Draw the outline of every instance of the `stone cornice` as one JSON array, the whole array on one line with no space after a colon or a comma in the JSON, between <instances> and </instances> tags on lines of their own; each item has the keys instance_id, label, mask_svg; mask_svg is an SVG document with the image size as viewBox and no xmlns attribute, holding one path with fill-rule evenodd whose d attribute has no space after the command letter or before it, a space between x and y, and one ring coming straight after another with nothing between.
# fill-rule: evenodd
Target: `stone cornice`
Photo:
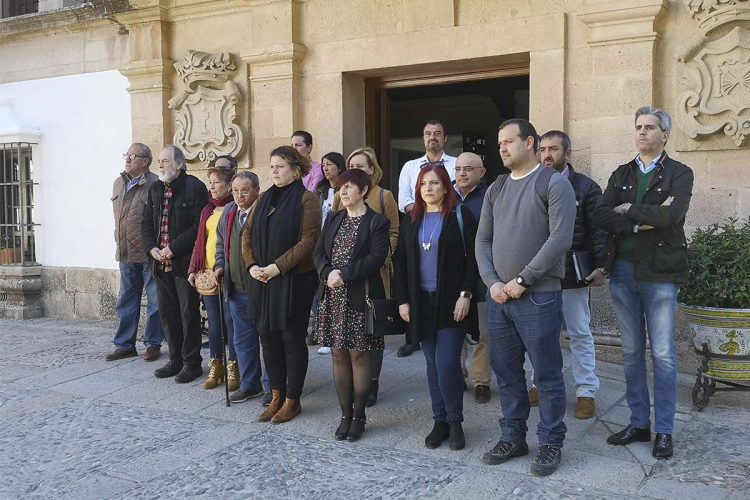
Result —
<instances>
[{"instance_id":1,"label":"stone cornice","mask_svg":"<svg viewBox=\"0 0 750 500\"><path fill-rule=\"evenodd\" d=\"M45 37L52 32L66 31L73 32L96 27L105 26L113 23L111 14L118 10L126 10L130 8L126 1L116 1L104 2L99 1L85 3L81 5L9 18L0 19L0 43L10 39Z\"/></svg>"},{"instance_id":2,"label":"stone cornice","mask_svg":"<svg viewBox=\"0 0 750 500\"><path fill-rule=\"evenodd\" d=\"M152 60L133 61L124 67L119 69L120 73L127 77L130 83L128 90L131 94L166 90L171 89L170 85L164 83L167 79L167 72L171 71L173 67L173 61L166 59L152 59Z\"/></svg>"},{"instance_id":3,"label":"stone cornice","mask_svg":"<svg viewBox=\"0 0 750 500\"><path fill-rule=\"evenodd\" d=\"M241 55L243 61L252 66L262 66L273 65L281 63L299 63L303 59L307 49L304 45L296 43L290 43L264 47L246 52Z\"/></svg>"},{"instance_id":4,"label":"stone cornice","mask_svg":"<svg viewBox=\"0 0 750 500\"><path fill-rule=\"evenodd\" d=\"M578 16L588 27L588 38L587 43L591 46L597 46L645 41L655 41L659 35L655 28L656 19L662 12L667 10L665 0L624 0L621 1L590 5L577 12Z\"/></svg>"}]
</instances>

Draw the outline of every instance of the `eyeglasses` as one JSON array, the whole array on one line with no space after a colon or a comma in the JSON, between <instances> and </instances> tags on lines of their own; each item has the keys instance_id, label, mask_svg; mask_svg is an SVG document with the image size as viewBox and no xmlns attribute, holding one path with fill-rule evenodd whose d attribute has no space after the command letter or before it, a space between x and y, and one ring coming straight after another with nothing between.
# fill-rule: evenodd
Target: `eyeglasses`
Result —
<instances>
[{"instance_id":1,"label":"eyeglasses","mask_svg":"<svg viewBox=\"0 0 750 500\"><path fill-rule=\"evenodd\" d=\"M142 158L146 159L150 158L147 156L134 154L124 153L126 154L122 154L123 160L127 160L134 161L136 157L137 158Z\"/></svg>"},{"instance_id":2,"label":"eyeglasses","mask_svg":"<svg viewBox=\"0 0 750 500\"><path fill-rule=\"evenodd\" d=\"M242 190L240 191L236 190L232 190L232 194L236 196L241 196L246 197L250 195L251 191L247 190Z\"/></svg>"},{"instance_id":3,"label":"eyeglasses","mask_svg":"<svg viewBox=\"0 0 750 500\"><path fill-rule=\"evenodd\" d=\"M455 168L455 172L458 173L462 172L470 173L475 170L476 167L472 166L456 166Z\"/></svg>"}]
</instances>

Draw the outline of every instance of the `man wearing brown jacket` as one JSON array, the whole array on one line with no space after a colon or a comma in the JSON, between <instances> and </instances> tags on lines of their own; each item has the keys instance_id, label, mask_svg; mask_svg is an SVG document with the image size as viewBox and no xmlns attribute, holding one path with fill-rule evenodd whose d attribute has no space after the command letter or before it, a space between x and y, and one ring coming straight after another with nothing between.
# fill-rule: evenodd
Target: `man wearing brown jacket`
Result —
<instances>
[{"instance_id":1,"label":"man wearing brown jacket","mask_svg":"<svg viewBox=\"0 0 750 500\"><path fill-rule=\"evenodd\" d=\"M119 318L119 324L113 342L116 349L105 357L107 361L133 357L138 355L135 345L139 322L141 298L145 287L147 296L147 321L144 337L145 348L144 361L154 361L160 357L161 344L164 340L164 332L158 312L156 286L147 257L143 251L143 242L140 231L144 208L146 204L149 188L159 178L148 169L152 161L152 154L148 146L134 142L123 156L126 168L114 182L112 197L115 225L114 237L117 245L115 258L119 262L120 284L118 297L115 308Z\"/></svg>"}]
</instances>

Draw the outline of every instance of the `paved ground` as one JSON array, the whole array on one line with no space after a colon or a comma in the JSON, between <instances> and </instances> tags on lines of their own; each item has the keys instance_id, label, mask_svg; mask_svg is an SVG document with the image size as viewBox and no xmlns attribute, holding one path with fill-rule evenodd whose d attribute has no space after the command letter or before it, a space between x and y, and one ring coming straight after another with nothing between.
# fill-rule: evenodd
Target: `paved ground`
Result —
<instances>
[{"instance_id":1,"label":"paved ground","mask_svg":"<svg viewBox=\"0 0 750 500\"><path fill-rule=\"evenodd\" d=\"M499 410L496 390L489 405L476 405L471 392L465 393L466 450L426 450L422 441L431 428L430 408L422 353L397 359L398 339L389 339L381 383L381 401L369 410L367 432L358 443L336 442L332 438L339 415L330 373L330 356L319 356L312 347L301 416L279 427L254 421L262 409L257 400L225 408L221 389L202 390L197 382L184 386L154 378L152 372L162 361L148 364L137 358L111 363L105 362L114 325L110 323L44 319L21 322L0 320L0 498L151 498L166 497L298 499L345 498L586 498L746 499L750 491L750 394L718 393L704 412L693 411L690 398L693 376L680 376L675 458L657 463L650 455L650 444L639 443L623 448L606 445L605 437L625 424L629 415L623 399L624 384L621 366L601 362L597 368L601 381L596 418L583 422L573 418L574 391L568 391L568 431L561 468L550 478L535 478L528 475L529 459L521 458L500 466L484 466L480 457L498 438L497 421ZM536 452L536 436L530 435L531 457ZM533 408L529 428L536 427L537 413ZM565 373L571 390L569 368Z\"/></svg>"}]
</instances>

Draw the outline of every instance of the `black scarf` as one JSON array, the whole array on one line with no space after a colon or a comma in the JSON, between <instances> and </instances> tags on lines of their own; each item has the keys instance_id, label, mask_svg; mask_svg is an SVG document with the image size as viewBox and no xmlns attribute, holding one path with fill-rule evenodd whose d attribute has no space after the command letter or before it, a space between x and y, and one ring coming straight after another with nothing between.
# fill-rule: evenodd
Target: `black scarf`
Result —
<instances>
[{"instance_id":1,"label":"black scarf","mask_svg":"<svg viewBox=\"0 0 750 500\"><path fill-rule=\"evenodd\" d=\"M258 205L255 210L254 220L250 237L252 251L257 265L263 267L271 264L282 255L299 242L301 230L301 202L305 189L301 181L295 181L289 185L281 187L272 186L258 201ZM266 284L254 279L250 282L249 293L250 315L259 329L270 330L286 330L289 318L294 311L293 296L293 283L296 272L293 270L272 279Z\"/></svg>"}]
</instances>

